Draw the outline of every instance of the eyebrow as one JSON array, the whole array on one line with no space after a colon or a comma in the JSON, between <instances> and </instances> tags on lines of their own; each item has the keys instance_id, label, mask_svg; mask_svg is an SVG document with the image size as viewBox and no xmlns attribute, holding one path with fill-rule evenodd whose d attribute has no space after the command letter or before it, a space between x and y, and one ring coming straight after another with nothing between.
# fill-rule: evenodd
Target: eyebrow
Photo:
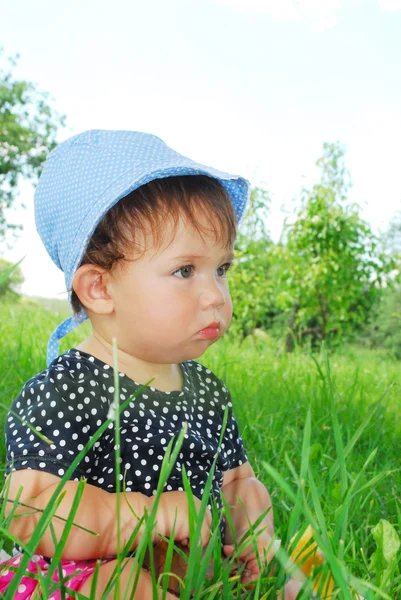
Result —
<instances>
[{"instance_id":1,"label":"eyebrow","mask_svg":"<svg viewBox=\"0 0 401 600\"><path fill-rule=\"evenodd\" d=\"M202 255L195 255L191 254L193 255L181 255L174 257L173 257L169 260L174 261L192 261L202 259L205 257ZM230 262L234 260L234 254L233 252L229 252L225 256L223 260Z\"/></svg>"}]
</instances>

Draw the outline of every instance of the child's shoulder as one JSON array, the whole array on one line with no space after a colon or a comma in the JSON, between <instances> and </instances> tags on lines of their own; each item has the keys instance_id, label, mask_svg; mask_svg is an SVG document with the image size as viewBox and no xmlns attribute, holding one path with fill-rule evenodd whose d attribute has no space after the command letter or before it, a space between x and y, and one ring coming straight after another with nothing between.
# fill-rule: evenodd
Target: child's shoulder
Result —
<instances>
[{"instance_id":1,"label":"child's shoulder","mask_svg":"<svg viewBox=\"0 0 401 600\"><path fill-rule=\"evenodd\" d=\"M40 386L47 382L59 385L65 379L78 382L91 377L95 379L99 377L101 370L104 370L106 378L112 377L112 368L104 364L103 369L99 368L98 361L92 356L75 349L70 349L60 355L45 369L28 380L24 385L23 389L35 386Z\"/></svg>"},{"instance_id":2,"label":"child's shoulder","mask_svg":"<svg viewBox=\"0 0 401 600\"><path fill-rule=\"evenodd\" d=\"M207 367L193 360L183 363L183 366L196 389L201 388L207 389L216 396L222 395L223 399L229 397L229 392L224 382L214 373Z\"/></svg>"},{"instance_id":3,"label":"child's shoulder","mask_svg":"<svg viewBox=\"0 0 401 600\"><path fill-rule=\"evenodd\" d=\"M20 392L12 404L21 403L21 398L28 407L44 400L55 399L59 395L66 397L72 401L78 397L77 391L80 396L85 393L94 397L94 393L100 386L105 389L110 387L113 376L112 369L107 365L98 364L95 358L85 354L75 349L70 349L59 356L44 370L30 378L23 386Z\"/></svg>"},{"instance_id":4,"label":"child's shoulder","mask_svg":"<svg viewBox=\"0 0 401 600\"><path fill-rule=\"evenodd\" d=\"M74 349L66 352L58 357L45 369L27 381L12 403L6 419L6 435L16 435L21 429L21 423L30 423L50 439L61 429L71 427L72 420L85 433L89 431L94 432L107 417L111 403L114 397L113 376L112 368L104 365L89 355L85 355ZM120 390L125 393L122 385Z\"/></svg>"}]
</instances>

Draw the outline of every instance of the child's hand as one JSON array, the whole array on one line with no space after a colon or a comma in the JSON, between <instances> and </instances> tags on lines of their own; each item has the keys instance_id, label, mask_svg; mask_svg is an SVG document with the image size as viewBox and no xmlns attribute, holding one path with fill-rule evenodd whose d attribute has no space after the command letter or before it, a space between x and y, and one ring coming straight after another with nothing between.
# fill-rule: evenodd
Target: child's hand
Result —
<instances>
[{"instance_id":1,"label":"child's hand","mask_svg":"<svg viewBox=\"0 0 401 600\"><path fill-rule=\"evenodd\" d=\"M273 558L280 544L280 540L274 540L267 532L263 532L256 537L255 544L250 544L242 550L237 557L241 563L246 563L246 568L242 571L241 584L248 584L256 580L264 571ZM278 600L296 600L302 587L302 583L292 579L284 586L284 595L280 594L277 596ZM226 556L234 552L234 545L225 545L222 550ZM243 533L236 536L239 540L243 537ZM248 586L247 589L251 590L253 586Z\"/></svg>"},{"instance_id":2,"label":"child's hand","mask_svg":"<svg viewBox=\"0 0 401 600\"><path fill-rule=\"evenodd\" d=\"M240 562L246 564L246 568L242 571L241 582L246 584L256 580L265 569L274 556L277 549L277 544L267 532L263 532L254 536L254 540L244 547L236 557ZM223 551L226 556L232 554L235 550L234 545L223 545ZM240 544L240 541L246 532L241 532L237 537L237 543Z\"/></svg>"},{"instance_id":3,"label":"child's hand","mask_svg":"<svg viewBox=\"0 0 401 600\"><path fill-rule=\"evenodd\" d=\"M171 492L164 492L161 496L156 515L156 532L161 534L166 537L171 537L174 527L174 539L184 545L188 544L190 532L189 525L189 508L186 493L181 491L173 491ZM206 509L201 531L201 540L203 547L208 543L210 536L210 531L212 520L210 509ZM194 496L193 498L195 505L196 511L199 512L201 504L200 500Z\"/></svg>"}]
</instances>

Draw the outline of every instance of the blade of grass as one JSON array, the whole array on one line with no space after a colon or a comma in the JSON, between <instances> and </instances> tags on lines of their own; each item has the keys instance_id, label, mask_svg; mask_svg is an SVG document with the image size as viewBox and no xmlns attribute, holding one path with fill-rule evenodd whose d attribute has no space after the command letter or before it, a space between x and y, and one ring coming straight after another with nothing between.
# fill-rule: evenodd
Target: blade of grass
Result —
<instances>
[{"instance_id":1,"label":"blade of grass","mask_svg":"<svg viewBox=\"0 0 401 600\"><path fill-rule=\"evenodd\" d=\"M121 519L120 496L120 416L119 405L120 401L119 386L119 373L118 366L117 343L116 338L112 338L112 345L113 370L114 388L115 420L114 424L115 448L115 482L116 504L117 538L117 575L114 596L115 600L120 600L120 577L122 556L121 553L121 542L120 527Z\"/></svg>"},{"instance_id":2,"label":"blade of grass","mask_svg":"<svg viewBox=\"0 0 401 600\"><path fill-rule=\"evenodd\" d=\"M343 443L341 434L341 430L338 418L334 393L334 388L331 376L331 369L326 347L322 345L324 359L327 376L327 380L330 408L331 416L333 427L333 431L340 474L340 484L342 497L344 497L348 487L347 474Z\"/></svg>"},{"instance_id":3,"label":"blade of grass","mask_svg":"<svg viewBox=\"0 0 401 600\"><path fill-rule=\"evenodd\" d=\"M90 593L90 598L95 598L95 592L96 592L99 575L99 573L101 565L101 560L97 560L96 563L95 569L93 573L92 578Z\"/></svg>"},{"instance_id":4,"label":"blade of grass","mask_svg":"<svg viewBox=\"0 0 401 600\"><path fill-rule=\"evenodd\" d=\"M348 443L346 445L344 449L344 457L348 458L356 444L359 439L368 426L370 422L377 413L379 408L381 407L384 399L389 392L395 385L390 385L373 407L373 410L370 412L359 426ZM337 460L333 465L330 470L330 479L332 480L335 476L339 469L339 464Z\"/></svg>"},{"instance_id":5,"label":"blade of grass","mask_svg":"<svg viewBox=\"0 0 401 600\"><path fill-rule=\"evenodd\" d=\"M66 521L66 523L59 541L56 540L55 551L48 569L46 580L49 584L55 570L61 563L61 558L69 535L74 523L74 519L77 513L79 506L86 484L86 480L81 480L78 485L70 511Z\"/></svg>"},{"instance_id":6,"label":"blade of grass","mask_svg":"<svg viewBox=\"0 0 401 600\"><path fill-rule=\"evenodd\" d=\"M18 267L23 260L24 260L25 256L19 260L19 261L7 268L0 271L0 285L1 285L9 279L12 274Z\"/></svg>"},{"instance_id":7,"label":"blade of grass","mask_svg":"<svg viewBox=\"0 0 401 600\"><path fill-rule=\"evenodd\" d=\"M197 580L193 589L192 593L194 598L202 598L202 589L205 585L206 580L206 576L212 557L213 552L216 545L220 548L221 553L221 548L219 530L215 529L204 551L198 566L199 567L197 576Z\"/></svg>"},{"instance_id":8,"label":"blade of grass","mask_svg":"<svg viewBox=\"0 0 401 600\"><path fill-rule=\"evenodd\" d=\"M306 417L304 429L301 458L301 464L299 478L299 486L297 496L299 501L295 506L291 512L288 528L288 538L291 539L296 531L299 529L299 519L301 512L301 505L302 491L304 487L308 472L311 442L311 407L309 407Z\"/></svg>"},{"instance_id":9,"label":"blade of grass","mask_svg":"<svg viewBox=\"0 0 401 600\"><path fill-rule=\"evenodd\" d=\"M189 503L191 519L195 519L195 527L192 539L190 537L190 552L188 560L188 565L186 577L186 587L182 594L182 600L189 600L191 594L191 590L196 584L196 578L197 568L199 564L199 554L201 551L201 532L202 526L208 506L208 502L211 495L214 474L221 447L228 421L229 407L226 406L223 419L222 427L219 438L218 449L214 458L204 489L201 500L201 504L198 515L194 510L193 493L188 480L186 477L185 470L183 472L183 481L186 486L187 499ZM194 512L191 514L191 509Z\"/></svg>"},{"instance_id":10,"label":"blade of grass","mask_svg":"<svg viewBox=\"0 0 401 600\"><path fill-rule=\"evenodd\" d=\"M23 425L27 427L38 437L43 441L49 445L53 444L53 441L49 439L45 436L39 431L29 422L24 419L19 415L13 411L9 409L5 404L0 403L0 407L4 408L7 412L11 414L20 421Z\"/></svg>"},{"instance_id":11,"label":"blade of grass","mask_svg":"<svg viewBox=\"0 0 401 600\"><path fill-rule=\"evenodd\" d=\"M352 497L356 495L359 491L355 491L359 482L368 466L373 460L376 454L377 450L376 448L369 456L362 468L348 489L346 494L342 501L338 511L338 515L336 521L336 526L333 538L334 543L339 545L339 558L342 559L344 552L344 543L346 532L348 526L349 512Z\"/></svg>"},{"instance_id":12,"label":"blade of grass","mask_svg":"<svg viewBox=\"0 0 401 600\"><path fill-rule=\"evenodd\" d=\"M164 600L168 590L169 580L169 576L175 576L181 587L185 584L184 583L181 578L171 572L171 567L175 545L174 544L175 538L176 518L174 521L172 530L170 538L168 539L168 543L164 568L165 575L161 574L159 576L157 584L159 587L162 582L162 599Z\"/></svg>"},{"instance_id":13,"label":"blade of grass","mask_svg":"<svg viewBox=\"0 0 401 600\"><path fill-rule=\"evenodd\" d=\"M320 528L314 531L314 536L319 548L323 551L335 581L340 588L343 595L344 600L352 600L344 573L344 567L333 553L326 526L317 488L315 483L313 474L311 469L309 469L309 483L312 499ZM323 535L319 532L322 531Z\"/></svg>"}]
</instances>

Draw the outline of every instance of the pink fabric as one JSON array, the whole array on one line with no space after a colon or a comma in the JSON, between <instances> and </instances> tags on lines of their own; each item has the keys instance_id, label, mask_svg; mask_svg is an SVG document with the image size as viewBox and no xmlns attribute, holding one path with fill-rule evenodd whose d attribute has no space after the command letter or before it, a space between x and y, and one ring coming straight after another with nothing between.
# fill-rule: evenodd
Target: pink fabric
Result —
<instances>
[{"instance_id":1,"label":"pink fabric","mask_svg":"<svg viewBox=\"0 0 401 600\"><path fill-rule=\"evenodd\" d=\"M65 590L69 590L79 591L84 582L93 574L96 565L96 561L78 561L62 560L61 564L63 576L64 577L74 574L65 584ZM9 584L14 577L15 571L9 568L17 569L20 563L22 556L20 553L5 562L0 563L0 593L5 593ZM40 585L38 580L24 575L21 579L13 600L30 600L33 596L35 589ZM50 564L40 556L34 555L28 564L27 571L34 574L40 571L45 577ZM61 600L61 592L58 590L50 594L49 600ZM52 581L59 582L59 576L57 568L52 577ZM67 592L65 596L66 600L73 600L76 596L72 596ZM107 559L101 562L107 562ZM36 594L35 598L39 597Z\"/></svg>"}]
</instances>

